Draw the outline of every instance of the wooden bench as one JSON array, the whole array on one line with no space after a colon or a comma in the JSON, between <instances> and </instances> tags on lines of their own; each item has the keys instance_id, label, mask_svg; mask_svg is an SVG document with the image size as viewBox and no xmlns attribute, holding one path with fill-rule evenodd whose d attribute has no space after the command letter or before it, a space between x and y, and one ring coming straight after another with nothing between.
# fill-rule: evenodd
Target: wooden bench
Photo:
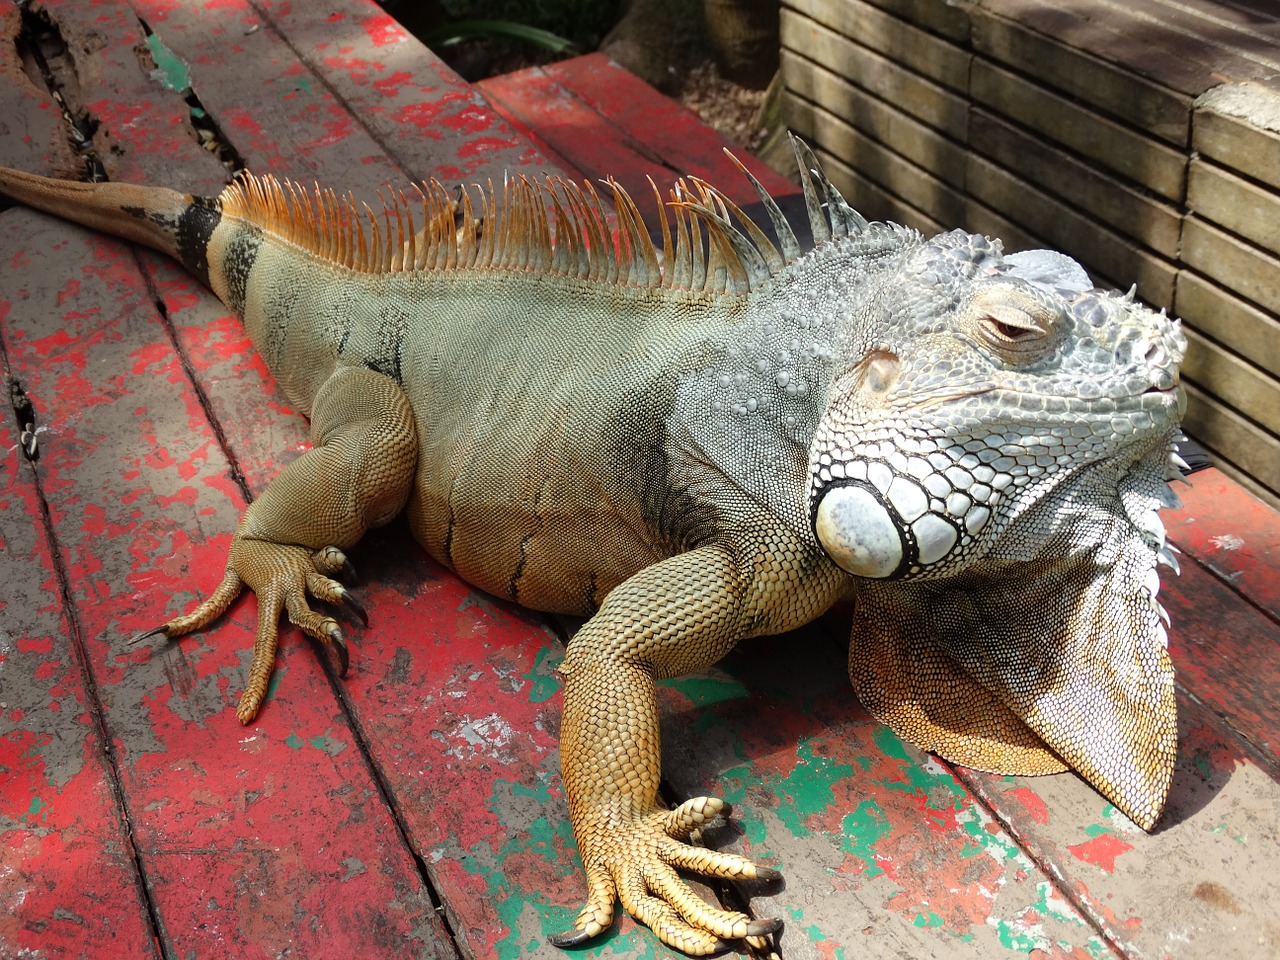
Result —
<instances>
[{"instance_id":1,"label":"wooden bench","mask_svg":"<svg viewBox=\"0 0 1280 960\"><path fill-rule=\"evenodd\" d=\"M0 957L560 957L544 935L570 926L584 890L559 779L559 637L543 620L473 590L427 559L399 523L368 537L353 555L372 625L356 634L347 678L287 629L270 699L257 722L242 728L233 716L252 641L256 601L241 600L217 628L168 645L124 643L216 585L238 514L272 474L307 445L307 423L287 408L239 325L180 268L128 245L14 207L0 211L0 360L34 403L41 458L24 461L13 417L0 423ZM804 633L745 644L716 669L663 688L667 799L712 792L735 803L735 820L712 839L784 870L783 883L706 892L788 922L777 948L782 957L1268 957L1280 948L1277 621L1280 616L1280 518L1221 475L1205 471L1165 522L1185 554L1181 579L1165 581L1181 710L1181 754L1167 811L1156 833L1144 835L1073 775L1027 781L954 768L901 742L858 707L843 673L846 624L838 613ZM292 3L46 0L47 21L0 11L0 162L36 172L69 172L61 107L41 84L35 46L65 82L62 99L98 122L91 145L109 177L215 194L228 172L191 127L216 128L249 167L372 196L378 187L436 175L449 183L561 168L591 178L614 174L638 197L688 171L751 198L720 153L721 140L676 106L596 55L468 87L370 2ZM667 956L648 932L623 919L586 955ZM794 189L758 166L773 190Z\"/></svg>"}]
</instances>

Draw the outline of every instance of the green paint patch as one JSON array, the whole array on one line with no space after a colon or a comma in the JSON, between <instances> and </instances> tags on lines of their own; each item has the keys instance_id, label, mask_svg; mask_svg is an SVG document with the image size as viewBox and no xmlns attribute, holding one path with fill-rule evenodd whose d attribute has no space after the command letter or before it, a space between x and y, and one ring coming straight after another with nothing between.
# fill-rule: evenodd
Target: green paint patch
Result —
<instances>
[{"instance_id":1,"label":"green paint patch","mask_svg":"<svg viewBox=\"0 0 1280 960\"><path fill-rule=\"evenodd\" d=\"M346 742L332 738L327 735L318 735L311 738L307 741L311 746L324 752L332 757L336 757L346 749L348 745Z\"/></svg>"},{"instance_id":2,"label":"green paint patch","mask_svg":"<svg viewBox=\"0 0 1280 960\"><path fill-rule=\"evenodd\" d=\"M1034 869L1020 849L1004 831L993 833L987 829L987 821L976 807L966 807L957 813L956 822L970 839L972 846L962 851L961 856L969 857L981 852L986 854L1000 863L1017 862L1024 865L1029 869Z\"/></svg>"},{"instance_id":3,"label":"green paint patch","mask_svg":"<svg viewBox=\"0 0 1280 960\"><path fill-rule=\"evenodd\" d=\"M802 933L814 944L824 943L829 940L816 925L811 924L800 928ZM835 946L834 949L823 951L824 955L830 956L836 960L845 960L846 954L845 946Z\"/></svg>"},{"instance_id":4,"label":"green paint patch","mask_svg":"<svg viewBox=\"0 0 1280 960\"><path fill-rule=\"evenodd\" d=\"M1243 846L1246 842L1245 834L1236 831L1233 832L1231 827L1224 821L1209 831L1214 834L1227 834L1239 844Z\"/></svg>"},{"instance_id":5,"label":"green paint patch","mask_svg":"<svg viewBox=\"0 0 1280 960\"><path fill-rule=\"evenodd\" d=\"M690 700L694 706L703 707L748 697L747 687L732 678L717 676L688 676L665 681L661 685L673 688Z\"/></svg>"},{"instance_id":6,"label":"green paint patch","mask_svg":"<svg viewBox=\"0 0 1280 960\"><path fill-rule=\"evenodd\" d=\"M42 820L47 818L50 805L38 797L33 796L29 805L27 812L27 816L32 819L38 819Z\"/></svg>"},{"instance_id":7,"label":"green paint patch","mask_svg":"<svg viewBox=\"0 0 1280 960\"><path fill-rule=\"evenodd\" d=\"M920 928L938 928L943 926L944 921L939 915L932 911L924 910L916 915L913 921L913 926Z\"/></svg>"},{"instance_id":8,"label":"green paint patch","mask_svg":"<svg viewBox=\"0 0 1280 960\"><path fill-rule=\"evenodd\" d=\"M949 793L951 797L950 809L959 810L966 792L963 787L953 776L945 772L931 772L921 765L909 752L902 740L889 727L881 726L874 733L872 738L885 756L902 762L901 771L905 776L905 780L879 780L886 788L911 792L919 791L930 796L930 806L936 809L943 809L936 805L935 799Z\"/></svg>"},{"instance_id":9,"label":"green paint patch","mask_svg":"<svg viewBox=\"0 0 1280 960\"><path fill-rule=\"evenodd\" d=\"M263 706L272 702L275 698L281 680L287 672L287 667L278 661L269 678L267 688L264 695L263 702Z\"/></svg>"},{"instance_id":10,"label":"green paint patch","mask_svg":"<svg viewBox=\"0 0 1280 960\"><path fill-rule=\"evenodd\" d=\"M997 919L994 924L1000 944L1010 950L1026 954L1037 948L1043 948L1042 938L1037 937L1028 931L1022 929L1015 923L1001 919Z\"/></svg>"},{"instance_id":11,"label":"green paint patch","mask_svg":"<svg viewBox=\"0 0 1280 960\"><path fill-rule=\"evenodd\" d=\"M542 703L551 699L560 688L561 684L555 673L559 663L548 663L554 658L562 658L559 651L545 645L538 651L533 667L521 677L529 684L528 697L530 703Z\"/></svg>"},{"instance_id":12,"label":"green paint patch","mask_svg":"<svg viewBox=\"0 0 1280 960\"><path fill-rule=\"evenodd\" d=\"M294 750L301 749L305 742L302 738L295 733L291 733L284 741L285 745Z\"/></svg>"},{"instance_id":13,"label":"green paint patch","mask_svg":"<svg viewBox=\"0 0 1280 960\"><path fill-rule=\"evenodd\" d=\"M864 865L864 877L873 878L885 873L877 861L875 847L883 839L891 834L892 828L887 815L874 799L868 798L843 818L840 849L860 859Z\"/></svg>"},{"instance_id":14,"label":"green paint patch","mask_svg":"<svg viewBox=\"0 0 1280 960\"><path fill-rule=\"evenodd\" d=\"M836 782L852 776L855 770L851 764L837 762L814 753L812 742L804 741L797 750L798 763L790 774L778 782L779 803L774 814L798 837L810 836L807 820L828 810L835 802L833 787Z\"/></svg>"},{"instance_id":15,"label":"green paint patch","mask_svg":"<svg viewBox=\"0 0 1280 960\"><path fill-rule=\"evenodd\" d=\"M167 89L183 94L191 89L190 74L186 65L175 53L166 46L157 34L152 33L146 37L146 45L157 68L151 74L152 79L158 80Z\"/></svg>"}]
</instances>

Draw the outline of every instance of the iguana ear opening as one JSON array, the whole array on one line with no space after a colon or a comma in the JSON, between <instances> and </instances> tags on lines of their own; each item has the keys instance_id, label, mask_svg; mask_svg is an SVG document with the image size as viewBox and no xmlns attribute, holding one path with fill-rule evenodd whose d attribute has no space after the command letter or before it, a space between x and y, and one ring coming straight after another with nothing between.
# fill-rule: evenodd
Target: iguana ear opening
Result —
<instances>
[{"instance_id":1,"label":"iguana ear opening","mask_svg":"<svg viewBox=\"0 0 1280 960\"><path fill-rule=\"evenodd\" d=\"M956 762L999 773L1036 774L1072 767L1143 829L1153 829L1167 797L1176 753L1176 714L1172 667L1151 584L1154 574L1154 550L1140 539L1113 527L1092 552L1024 563L932 582L859 582L850 651L850 671L855 688L870 711L904 738Z\"/></svg>"}]
</instances>

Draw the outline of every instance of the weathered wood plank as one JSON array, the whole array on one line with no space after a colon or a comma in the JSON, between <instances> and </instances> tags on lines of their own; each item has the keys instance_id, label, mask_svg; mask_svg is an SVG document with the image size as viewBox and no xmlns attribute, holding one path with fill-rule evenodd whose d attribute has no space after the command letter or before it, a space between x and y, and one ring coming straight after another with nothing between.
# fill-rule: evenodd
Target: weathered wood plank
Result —
<instances>
[{"instance_id":1,"label":"weathered wood plank","mask_svg":"<svg viewBox=\"0 0 1280 960\"><path fill-rule=\"evenodd\" d=\"M1081 214L1071 206L1054 198L976 154L970 154L967 181L969 193L1019 223L1031 224L1056 248L1076 258L1089 269L1100 274L1119 288L1136 282L1143 299L1160 307L1172 304L1175 266L1135 246L1131 241Z\"/></svg>"},{"instance_id":2,"label":"weathered wood plank","mask_svg":"<svg viewBox=\"0 0 1280 960\"><path fill-rule=\"evenodd\" d=\"M852 206L869 219L892 221L910 226L930 236L943 229L940 223L884 189L818 145L815 152L832 182ZM796 104L790 107L795 118L794 130L811 142L817 140L814 131L806 125L812 112L812 105Z\"/></svg>"},{"instance_id":3,"label":"weathered wood plank","mask_svg":"<svg viewBox=\"0 0 1280 960\"><path fill-rule=\"evenodd\" d=\"M1107 112L1180 149L1189 142L1191 99L1215 83L1210 81L1191 92L1177 92L1164 83L1154 82L1134 72L1129 66L1154 53L1141 34L1109 34L1104 26L1085 16L1075 16L1070 8L1061 9L1042 33L1024 25L1034 12L1024 0L985 0L981 6L971 7L973 49L1006 67L1037 78L1056 89ZM1093 54L1106 49L1107 60ZM1051 8L1039 7L1045 15Z\"/></svg>"},{"instance_id":4,"label":"weathered wood plank","mask_svg":"<svg viewBox=\"0 0 1280 960\"><path fill-rule=\"evenodd\" d=\"M1235 590L1248 602L1266 612L1275 621L1280 622L1280 579L1275 575L1280 566L1280 513L1243 489L1216 468L1196 472L1190 479L1190 486L1179 485L1177 491L1183 503L1182 509L1162 513L1171 541Z\"/></svg>"},{"instance_id":5,"label":"weathered wood plank","mask_svg":"<svg viewBox=\"0 0 1280 960\"><path fill-rule=\"evenodd\" d=\"M874 5L892 14L961 45L967 45L970 34L970 17L965 7L950 0L868 0Z\"/></svg>"},{"instance_id":6,"label":"weathered wood plank","mask_svg":"<svg viewBox=\"0 0 1280 960\"><path fill-rule=\"evenodd\" d=\"M668 185L676 174L660 157L640 148L628 132L614 126L551 77L541 68L532 68L521 72L492 78L477 85L482 93L503 115L523 124L533 136L556 156L571 155L575 178L595 181L609 175L627 177L628 181L644 183L649 177L658 185ZM631 193L647 222L656 222L657 202L651 190L643 189Z\"/></svg>"},{"instance_id":7,"label":"weathered wood plank","mask_svg":"<svg viewBox=\"0 0 1280 960\"><path fill-rule=\"evenodd\" d=\"M975 57L972 68L970 91L973 100L1039 133L1048 139L1099 163L1175 202L1181 202L1184 194L1186 158L1181 152L1038 86L982 57Z\"/></svg>"},{"instance_id":8,"label":"weathered wood plank","mask_svg":"<svg viewBox=\"0 0 1280 960\"><path fill-rule=\"evenodd\" d=\"M557 157L571 150L573 176L597 184L611 177L629 192L652 229L657 226L658 206L654 185L665 199L676 179L690 174L713 184L741 207L758 202L759 195L724 152L728 148L775 197L797 192L793 182L734 145L696 117L602 55L591 54L543 67L537 67L481 81L477 87L509 122L527 133ZM650 137L636 131L653 131Z\"/></svg>"},{"instance_id":9,"label":"weathered wood plank","mask_svg":"<svg viewBox=\"0 0 1280 960\"><path fill-rule=\"evenodd\" d=\"M133 182L153 182L196 192L217 189L229 179L229 174L213 154L201 147L189 122L190 107L149 72L156 69L146 46L145 33L134 11L122 3L103 4L92 9L74 0L52 0L43 7L56 24L75 65L76 96L96 125L92 142L109 178ZM188 183L167 184L174 168L182 168Z\"/></svg>"},{"instance_id":10,"label":"weathered wood plank","mask_svg":"<svg viewBox=\"0 0 1280 960\"><path fill-rule=\"evenodd\" d=\"M963 188L965 165L965 147L877 97L868 94L833 72L788 50L782 50L782 62L789 93L819 106L850 124L854 128L937 177L958 188Z\"/></svg>"},{"instance_id":11,"label":"weathered wood plank","mask_svg":"<svg viewBox=\"0 0 1280 960\"><path fill-rule=\"evenodd\" d=\"M833 30L858 44L962 94L967 92L969 67L972 54L965 48L938 38L897 17L886 14L869 3L856 0L834 3L823 0L789 0L788 5L798 13Z\"/></svg>"},{"instance_id":12,"label":"weathered wood plank","mask_svg":"<svg viewBox=\"0 0 1280 960\"><path fill-rule=\"evenodd\" d=\"M1225 4L1216 0L1102 0L1108 12L1118 7L1125 7L1148 23L1157 21L1203 40L1206 45L1213 43L1239 54L1265 57L1269 65L1277 52L1275 44L1280 38L1280 20L1267 0L1240 0Z\"/></svg>"},{"instance_id":13,"label":"weathered wood plank","mask_svg":"<svg viewBox=\"0 0 1280 960\"><path fill-rule=\"evenodd\" d=\"M1274 314L1280 312L1280 259L1230 234L1194 215L1188 215L1183 223L1182 262L1188 266L1228 287Z\"/></svg>"},{"instance_id":14,"label":"weathered wood plank","mask_svg":"<svg viewBox=\"0 0 1280 960\"><path fill-rule=\"evenodd\" d=\"M1183 426L1189 434L1209 448L1216 466L1257 495L1262 497L1274 508L1280 508L1280 449L1273 436L1192 384L1185 384L1189 404L1183 419Z\"/></svg>"},{"instance_id":15,"label":"weathered wood plank","mask_svg":"<svg viewBox=\"0 0 1280 960\"><path fill-rule=\"evenodd\" d=\"M59 107L48 92L32 83L25 70L36 68L30 63L25 64L18 54L23 37L22 18L16 5L0 6L0 41L7 51L0 55L0 162L44 175L71 175L83 167L70 148Z\"/></svg>"},{"instance_id":16,"label":"weathered wood plank","mask_svg":"<svg viewBox=\"0 0 1280 960\"><path fill-rule=\"evenodd\" d=\"M1261 15L1226 4L1199 4L1161 0L1085 0L1066 6L1054 6L1027 0L980 0L981 7L1064 45L1087 53L1154 85L1194 97L1229 77L1241 81L1273 75L1280 68L1275 15ZM1145 88L1139 90L1138 97L1147 95Z\"/></svg>"},{"instance_id":17,"label":"weathered wood plank","mask_svg":"<svg viewBox=\"0 0 1280 960\"><path fill-rule=\"evenodd\" d=\"M1050 142L1033 135L981 108L974 108L970 120L970 143L973 149L1025 180L1044 188L1062 200L1170 259L1177 259L1181 219L1180 210L1106 174L1095 165L1084 162Z\"/></svg>"},{"instance_id":18,"label":"weathered wood plank","mask_svg":"<svg viewBox=\"0 0 1280 960\"><path fill-rule=\"evenodd\" d=\"M1176 664L1178 683L1229 725L1234 733L1249 742L1258 751L1264 771L1280 782L1280 733L1280 718L1276 711L1280 664L1274 654L1280 635L1280 629L1268 614L1242 599L1237 589L1194 561L1184 564L1180 577L1165 576L1160 597L1173 623L1169 650ZM1274 795L1280 801L1280 785Z\"/></svg>"},{"instance_id":19,"label":"weathered wood plank","mask_svg":"<svg viewBox=\"0 0 1280 960\"><path fill-rule=\"evenodd\" d=\"M966 99L906 69L873 51L858 45L816 22L789 10L783 10L781 22L781 46L838 73L863 89L962 142L966 139L968 107Z\"/></svg>"},{"instance_id":20,"label":"weathered wood plank","mask_svg":"<svg viewBox=\"0 0 1280 960\"><path fill-rule=\"evenodd\" d=\"M288 39L289 46L407 175L416 181L433 175L448 184L499 179L506 169L524 168L528 172L555 169L554 164L500 118L474 88L451 71L379 6L362 0L332 0L322 4L264 1L255 8Z\"/></svg>"},{"instance_id":21,"label":"weathered wood plank","mask_svg":"<svg viewBox=\"0 0 1280 960\"><path fill-rule=\"evenodd\" d=\"M728 147L768 191L776 195L797 191L795 183L724 138L687 109L666 97L601 54L590 54L546 66L546 74L585 103L626 136L626 140L654 153L678 176L691 174L712 183L741 206L758 200L758 195L723 152ZM669 184L659 181L660 190Z\"/></svg>"},{"instance_id":22,"label":"weathered wood plank","mask_svg":"<svg viewBox=\"0 0 1280 960\"><path fill-rule=\"evenodd\" d=\"M1273 434L1280 434L1280 381L1203 336L1193 329L1187 328L1188 351L1182 366L1182 375ZM1272 441L1280 445L1280 435Z\"/></svg>"},{"instance_id":23,"label":"weathered wood plank","mask_svg":"<svg viewBox=\"0 0 1280 960\"><path fill-rule=\"evenodd\" d=\"M92 698L85 686L82 656L76 645L77 631L63 603L57 570L43 523L36 469L23 460L13 419L7 411L0 426L0 618L0 781L3 785L3 805L0 809L0 957L94 958L159 956L131 841ZM0 213L0 238L22 222L16 216ZM7 294L0 294L0 329L9 308ZM0 361L7 344L0 339Z\"/></svg>"},{"instance_id":24,"label":"weathered wood plank","mask_svg":"<svg viewBox=\"0 0 1280 960\"><path fill-rule=\"evenodd\" d=\"M1210 90L1197 101L1193 119L1192 147L1198 152L1261 182L1280 188L1280 93L1257 84L1228 83Z\"/></svg>"},{"instance_id":25,"label":"weathered wood plank","mask_svg":"<svg viewBox=\"0 0 1280 960\"><path fill-rule=\"evenodd\" d=\"M1215 164L1193 157L1189 166L1187 208L1198 215L1221 226L1274 253L1280 251L1280 195L1256 185Z\"/></svg>"},{"instance_id":26,"label":"weathered wood plank","mask_svg":"<svg viewBox=\"0 0 1280 960\"><path fill-rule=\"evenodd\" d=\"M189 67L194 93L257 173L272 173L303 182L318 176L323 156L338 143L348 156L341 178L329 173L330 186L356 190L358 196L373 202L373 185L405 182L406 176L338 97L295 54L289 44L247 0L205 3L196 0L136 0L136 8L168 49ZM205 80L216 70L217 83ZM233 64L235 69L215 69Z\"/></svg>"},{"instance_id":27,"label":"weathered wood plank","mask_svg":"<svg viewBox=\"0 0 1280 960\"><path fill-rule=\"evenodd\" d=\"M836 115L825 109L793 97L787 99L788 115L793 127L802 132L827 153L835 156L886 191L923 213L934 222L955 225L962 221L964 214L964 197L942 181L897 153L864 136Z\"/></svg>"},{"instance_id":28,"label":"weathered wood plank","mask_svg":"<svg viewBox=\"0 0 1280 960\"><path fill-rule=\"evenodd\" d=\"M277 723L246 739L236 734L229 695L243 680L242 648L186 645L124 652L115 647L127 633L156 624L165 605L141 598L162 590L180 607L190 604L192 583L210 590L225 557L226 537L209 538L203 524L230 531L242 506L195 394L190 393L134 256L127 248L19 210L9 212L6 246L32 255L32 270L19 273L7 253L5 289L23 292L5 318L11 360L53 426L44 443L51 516L72 578L71 592L110 734L120 750L120 778L151 900L167 941L180 951L274 954L287 947L319 956L321 943L364 952L372 947L369 930L434 953L434 910L408 853L399 844L380 796L335 711L329 682L309 652L286 651L284 671L295 674L299 700L277 708ZM136 76L139 26L119 5L92 12L72 3L49 8L67 35L81 45L81 87L113 150L112 168L138 177L178 165L194 186L224 177L182 124L129 123L138 100L169 99L156 118L185 118L185 103L159 85L140 90ZM328 822L358 823L337 840L318 836ZM315 916L304 927L286 922L296 909ZM379 864L377 871L360 870L361 856ZM348 783L349 792L328 794L333 782ZM315 822L297 823L298 810L309 811ZM172 788L175 776L191 783L180 792ZM101 64L90 58L96 48L107 52ZM371 927L370 906L384 915ZM252 629L239 622L241 644Z\"/></svg>"},{"instance_id":29,"label":"weathered wood plank","mask_svg":"<svg viewBox=\"0 0 1280 960\"><path fill-rule=\"evenodd\" d=\"M1191 270L1179 270L1173 312L1198 330L1223 344L1252 363L1274 375L1280 375L1280 321Z\"/></svg>"}]
</instances>

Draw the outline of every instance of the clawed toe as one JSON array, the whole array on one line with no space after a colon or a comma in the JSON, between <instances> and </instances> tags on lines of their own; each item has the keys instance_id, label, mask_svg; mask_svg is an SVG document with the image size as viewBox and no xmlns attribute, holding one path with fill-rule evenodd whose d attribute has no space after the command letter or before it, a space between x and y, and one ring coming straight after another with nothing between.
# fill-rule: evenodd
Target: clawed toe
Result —
<instances>
[{"instance_id":1,"label":"clawed toe","mask_svg":"<svg viewBox=\"0 0 1280 960\"><path fill-rule=\"evenodd\" d=\"M339 588L338 596L340 601L338 605L340 609L348 609L356 614L364 627L368 627L369 623L369 618L367 612L351 593L344 588Z\"/></svg>"},{"instance_id":2,"label":"clawed toe","mask_svg":"<svg viewBox=\"0 0 1280 960\"><path fill-rule=\"evenodd\" d=\"M154 637L159 636L169 637L167 625L161 625L161 626L136 634L126 641L126 645L131 646L136 645Z\"/></svg>"},{"instance_id":3,"label":"clawed toe","mask_svg":"<svg viewBox=\"0 0 1280 960\"><path fill-rule=\"evenodd\" d=\"M779 918L765 918L751 922L747 927L746 937L760 937L769 935L781 929L783 925L783 920Z\"/></svg>"},{"instance_id":4,"label":"clawed toe","mask_svg":"<svg viewBox=\"0 0 1280 960\"><path fill-rule=\"evenodd\" d=\"M345 677L348 671L350 660L348 647L341 629L335 623L327 630L327 645L333 649L338 661L338 677Z\"/></svg>"},{"instance_id":5,"label":"clawed toe","mask_svg":"<svg viewBox=\"0 0 1280 960\"><path fill-rule=\"evenodd\" d=\"M342 550L334 546L328 546L316 551L312 556L312 561L317 571L328 576L333 576L341 572L344 581L349 583L354 582L358 579L355 568Z\"/></svg>"},{"instance_id":6,"label":"clawed toe","mask_svg":"<svg viewBox=\"0 0 1280 960\"><path fill-rule=\"evenodd\" d=\"M548 941L554 946L561 948L570 948L580 946L592 939L592 934L585 930L573 929L563 932L548 935Z\"/></svg>"}]
</instances>

